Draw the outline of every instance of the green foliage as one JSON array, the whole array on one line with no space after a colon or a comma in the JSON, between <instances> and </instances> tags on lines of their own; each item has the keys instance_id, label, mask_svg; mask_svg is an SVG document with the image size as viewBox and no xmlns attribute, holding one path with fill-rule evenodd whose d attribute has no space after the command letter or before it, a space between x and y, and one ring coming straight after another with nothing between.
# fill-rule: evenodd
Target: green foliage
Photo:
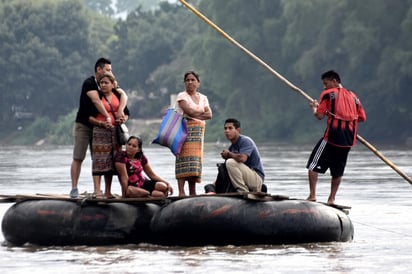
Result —
<instances>
[{"instance_id":1,"label":"green foliage","mask_svg":"<svg viewBox=\"0 0 412 274\"><path fill-rule=\"evenodd\" d=\"M197 34L193 26L196 18L190 17L188 19L186 11L175 5L171 5L164 2L156 12L143 12L140 8L130 13L125 21L118 21L115 27L115 33L120 38L112 43L113 54L112 58L119 67L115 72L121 86L129 89L135 90L142 101L137 105L129 105L130 109L134 116L140 118L161 117L163 109L169 105L170 94L176 93L174 86L176 86L176 75L183 75L184 71L175 62L177 55L183 47L185 41L184 36L186 32Z\"/></svg>"},{"instance_id":2,"label":"green foliage","mask_svg":"<svg viewBox=\"0 0 412 274\"><path fill-rule=\"evenodd\" d=\"M340 72L345 85L356 91L363 101L368 114L368 122L361 126L361 130L369 132L381 140L392 140L391 132L383 129L395 125L400 128L402 124L408 124L412 118L405 103L409 97L399 86L410 81L412 71L406 61L400 64L401 56L407 59L411 51L410 41L403 32L399 32L399 26L410 26L410 19L411 1L398 1L393 3L385 1L329 1L321 0L301 1L297 0L248 2L234 1L202 1L199 9L234 38L269 64L276 64L274 68L293 83L304 86L309 90L308 94L317 99L321 90L319 75L325 70L334 69ZM247 57L244 53L238 54L238 49L212 30L202 36L202 50L195 59L210 76L207 81L213 81L213 89L226 99L225 111L245 121L245 125L254 127L259 136L266 139L272 138L296 141L309 131L321 134L322 130L317 129L307 105L291 91L283 88L268 78L268 71L262 71L257 63L245 61ZM403 128L401 134L405 139L412 132ZM399 71L399 67L405 67L405 71ZM387 10L391 10L391 15L387 15ZM265 122L256 124L256 120ZM229 9L232 16L227 16Z\"/></svg>"},{"instance_id":3,"label":"green foliage","mask_svg":"<svg viewBox=\"0 0 412 274\"><path fill-rule=\"evenodd\" d=\"M73 144L73 138L72 131L75 119L77 112L77 110L73 110L73 111L66 115L61 117L55 122L51 128L50 134L49 135L47 139L47 142L53 144L66 145Z\"/></svg>"},{"instance_id":4,"label":"green foliage","mask_svg":"<svg viewBox=\"0 0 412 274\"><path fill-rule=\"evenodd\" d=\"M86 5L91 9L97 11L98 11L102 14L104 14L109 16L113 16L115 13L115 12L111 5L112 0L85 0Z\"/></svg>"},{"instance_id":5,"label":"green foliage","mask_svg":"<svg viewBox=\"0 0 412 274\"><path fill-rule=\"evenodd\" d=\"M52 124L51 120L47 117L42 117L36 119L26 127L19 127L18 133L14 134L14 138L11 141L12 144L19 145L32 145L50 135L50 125Z\"/></svg>"},{"instance_id":6,"label":"green foliage","mask_svg":"<svg viewBox=\"0 0 412 274\"><path fill-rule=\"evenodd\" d=\"M71 96L74 88L79 89L79 78L83 77L86 65L89 65L85 56L89 56L94 49L89 38L89 25L85 11L79 1L65 1L61 2L43 1L34 4L30 2L12 1L4 5L1 14L1 25L4 31L0 34L2 42L0 46L0 57L1 63L0 72L3 76L3 88L8 90L1 93L2 114L0 123L5 122L5 117L11 114L10 105L39 116L47 115L50 119L65 114L73 109L78 101L78 96Z\"/></svg>"},{"instance_id":7,"label":"green foliage","mask_svg":"<svg viewBox=\"0 0 412 274\"><path fill-rule=\"evenodd\" d=\"M260 140L299 142L312 141L322 134L325 121L316 122L305 99L279 80L276 76L235 46L193 13L178 3L173 4L162 1L134 1L118 0L115 12L110 1L77 0L69 1L41 0L37 1L10 0L0 2L0 72L4 78L0 92L0 126L11 129L10 118L22 114L38 118L34 120L16 121L28 132L24 134L33 141L46 137L49 142L71 144L71 132L82 81L93 72L93 64L98 57L107 56L112 60L114 72L120 84L128 93L132 119L161 118L163 109L170 104L170 96L184 89L182 78L185 71L194 69L200 73L201 81L200 91L208 96L215 117L207 123L206 141L222 139L222 123L228 117L236 117L242 121L242 132ZM360 133L373 141L401 142L411 136L412 110L409 103L412 99L409 84L412 80L412 41L409 36L412 25L412 0L398 1L374 0L357 1L319 0L265 0L255 1L233 0L189 1L228 34L267 64L314 99L318 99L321 89L320 74L326 70L335 69L341 74L343 84L358 93L367 112L368 121L360 127ZM113 13L127 11L127 18L113 19ZM13 135L2 134L2 139L14 140Z\"/></svg>"},{"instance_id":8,"label":"green foliage","mask_svg":"<svg viewBox=\"0 0 412 274\"><path fill-rule=\"evenodd\" d=\"M159 4L162 0L117 0L116 7L118 12L123 12L130 13L137 8L142 7L140 8L144 11L152 11L156 9L157 9Z\"/></svg>"}]
</instances>

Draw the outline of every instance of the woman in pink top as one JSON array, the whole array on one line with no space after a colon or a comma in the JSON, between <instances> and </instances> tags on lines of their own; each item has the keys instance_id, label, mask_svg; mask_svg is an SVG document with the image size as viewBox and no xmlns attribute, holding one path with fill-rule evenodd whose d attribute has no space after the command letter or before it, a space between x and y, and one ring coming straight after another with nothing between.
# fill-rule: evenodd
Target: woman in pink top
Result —
<instances>
[{"instance_id":1,"label":"woman in pink top","mask_svg":"<svg viewBox=\"0 0 412 274\"><path fill-rule=\"evenodd\" d=\"M189 185L189 195L196 195L196 184L201 182L203 151L203 147L205 127L205 120L208 120L212 118L212 112L208 100L206 96L198 92L198 88L200 85L199 75L193 71L189 71L184 74L185 91L180 92L177 97L176 109L187 118L188 135L180 153L176 158L175 172L179 191L179 196L187 196L184 189L185 181L188 181Z\"/></svg>"}]
</instances>

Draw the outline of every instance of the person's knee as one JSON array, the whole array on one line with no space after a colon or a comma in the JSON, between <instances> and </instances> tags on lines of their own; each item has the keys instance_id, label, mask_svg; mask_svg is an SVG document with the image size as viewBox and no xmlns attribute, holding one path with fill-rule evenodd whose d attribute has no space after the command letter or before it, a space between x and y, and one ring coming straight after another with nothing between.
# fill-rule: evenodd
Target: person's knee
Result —
<instances>
[{"instance_id":1,"label":"person's knee","mask_svg":"<svg viewBox=\"0 0 412 274\"><path fill-rule=\"evenodd\" d=\"M234 159L230 158L231 159L227 159L226 162L226 168L229 169L227 170L232 169L236 167L238 163Z\"/></svg>"},{"instance_id":2,"label":"person's knee","mask_svg":"<svg viewBox=\"0 0 412 274\"><path fill-rule=\"evenodd\" d=\"M235 170L238 170L238 164L235 160L231 158L232 159L227 159L225 165L226 163L226 168L229 175L230 177L231 175L238 171Z\"/></svg>"},{"instance_id":3,"label":"person's knee","mask_svg":"<svg viewBox=\"0 0 412 274\"><path fill-rule=\"evenodd\" d=\"M155 186L155 190L162 192L163 192L167 191L168 188L166 183L162 182L156 182Z\"/></svg>"}]
</instances>

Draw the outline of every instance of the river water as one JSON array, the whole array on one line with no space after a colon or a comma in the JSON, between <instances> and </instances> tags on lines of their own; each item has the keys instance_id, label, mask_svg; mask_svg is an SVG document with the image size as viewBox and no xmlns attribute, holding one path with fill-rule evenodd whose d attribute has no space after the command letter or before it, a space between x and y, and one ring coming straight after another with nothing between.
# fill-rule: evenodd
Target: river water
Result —
<instances>
[{"instance_id":1,"label":"river water","mask_svg":"<svg viewBox=\"0 0 412 274\"><path fill-rule=\"evenodd\" d=\"M412 273L412 185L400 176L368 149L360 144L350 152L345 176L338 193L336 203L351 206L349 215L354 225L355 235L353 241L342 243L318 243L291 245L176 247L167 247L143 244L138 245L93 247L85 246L61 247L40 247L36 246L8 247L3 244L0 248L0 269L7 273L221 273L363 273ZM0 147L0 194L31 194L40 193L67 194L70 189L70 168L72 147ZM312 145L298 147L281 144L260 144L260 148L267 176L266 182L269 192L274 195L286 195L292 198L306 198L308 194L307 172L305 167ZM144 149L154 169L158 174L171 182L177 196L177 187L174 178L174 157L166 148L155 145L146 145ZM212 182L216 175L216 163L221 161L219 153L223 147L208 143L205 147L204 174L203 183L198 185L197 192L202 194L205 183ZM396 149L381 149L380 152L406 174L412 175L412 152L402 148ZM79 184L80 192L92 192L91 164L89 155L83 166ZM326 202L330 186L328 173L320 176L318 184L318 200ZM11 203L0 203L0 218L11 205ZM113 193L120 193L120 188L115 177L113 184ZM0 241L4 243L4 237L0 233Z\"/></svg>"}]
</instances>

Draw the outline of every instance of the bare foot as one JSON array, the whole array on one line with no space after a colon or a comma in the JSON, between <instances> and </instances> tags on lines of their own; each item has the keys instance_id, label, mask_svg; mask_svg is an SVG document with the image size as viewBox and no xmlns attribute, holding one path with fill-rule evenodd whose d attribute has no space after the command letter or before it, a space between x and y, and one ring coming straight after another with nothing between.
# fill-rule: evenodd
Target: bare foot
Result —
<instances>
[{"instance_id":1,"label":"bare foot","mask_svg":"<svg viewBox=\"0 0 412 274\"><path fill-rule=\"evenodd\" d=\"M105 197L108 199L113 199L116 197L110 193L109 194L105 194Z\"/></svg>"},{"instance_id":2,"label":"bare foot","mask_svg":"<svg viewBox=\"0 0 412 274\"><path fill-rule=\"evenodd\" d=\"M328 200L327 203L329 205L334 205L334 200Z\"/></svg>"},{"instance_id":3,"label":"bare foot","mask_svg":"<svg viewBox=\"0 0 412 274\"><path fill-rule=\"evenodd\" d=\"M316 197L309 196L306 200L314 202L316 202Z\"/></svg>"},{"instance_id":4,"label":"bare foot","mask_svg":"<svg viewBox=\"0 0 412 274\"><path fill-rule=\"evenodd\" d=\"M94 193L92 194L92 198L96 198L100 199L105 198L105 197L102 192L96 192L98 193Z\"/></svg>"}]
</instances>

